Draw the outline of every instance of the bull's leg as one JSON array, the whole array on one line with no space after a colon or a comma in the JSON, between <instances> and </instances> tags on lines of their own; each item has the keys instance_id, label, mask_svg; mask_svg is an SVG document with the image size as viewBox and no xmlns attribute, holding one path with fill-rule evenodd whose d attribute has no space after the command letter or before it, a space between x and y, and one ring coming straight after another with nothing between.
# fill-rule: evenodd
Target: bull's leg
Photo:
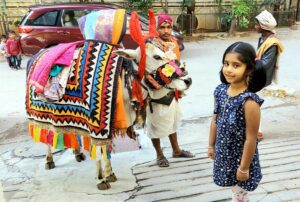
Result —
<instances>
[{"instance_id":1,"label":"bull's leg","mask_svg":"<svg viewBox=\"0 0 300 202\"><path fill-rule=\"evenodd\" d=\"M97 174L97 178L99 181L98 185L97 183L97 188L100 190L106 190L110 188L111 187L109 183L104 174L101 163L101 157L99 157L99 160L96 161Z\"/></svg>"},{"instance_id":2,"label":"bull's leg","mask_svg":"<svg viewBox=\"0 0 300 202\"><path fill-rule=\"evenodd\" d=\"M112 170L111 163L110 159L107 157L110 156L110 151L106 151L107 155L108 156L106 156L102 158L106 159L105 161L105 166L103 171L102 167L101 160L100 161L101 155L99 155L99 161L98 159L96 163L97 165L97 175L99 181L100 179L100 183L97 184L98 189L101 190L105 190L110 188L111 187L109 183L117 181L117 177L115 175Z\"/></svg>"},{"instance_id":3,"label":"bull's leg","mask_svg":"<svg viewBox=\"0 0 300 202\"><path fill-rule=\"evenodd\" d=\"M73 152L75 156L76 161L79 162L83 161L87 158L86 157L82 152L81 154L80 148L76 148L78 149L74 149Z\"/></svg>"},{"instance_id":4,"label":"bull's leg","mask_svg":"<svg viewBox=\"0 0 300 202\"><path fill-rule=\"evenodd\" d=\"M105 160L105 166L104 173L106 177L108 182L115 182L117 181L117 177L115 175L112 170L111 163L110 159L106 159L108 160Z\"/></svg>"},{"instance_id":5,"label":"bull's leg","mask_svg":"<svg viewBox=\"0 0 300 202\"><path fill-rule=\"evenodd\" d=\"M52 154L50 145L46 146L48 147L48 152L46 156L46 160L45 169L47 169L47 170L55 168L55 164L53 160L53 156Z\"/></svg>"}]
</instances>

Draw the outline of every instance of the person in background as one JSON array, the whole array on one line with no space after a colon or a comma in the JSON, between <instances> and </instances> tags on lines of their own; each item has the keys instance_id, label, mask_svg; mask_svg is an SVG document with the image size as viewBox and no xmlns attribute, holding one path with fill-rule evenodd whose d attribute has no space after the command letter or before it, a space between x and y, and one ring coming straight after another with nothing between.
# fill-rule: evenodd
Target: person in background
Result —
<instances>
[{"instance_id":1,"label":"person in background","mask_svg":"<svg viewBox=\"0 0 300 202\"><path fill-rule=\"evenodd\" d=\"M242 42L236 42L227 48L222 59L223 66L220 72L220 80L223 83L216 87L214 94L215 101L214 106L214 113L211 121L208 150L207 154L210 159L214 160L213 177L214 183L219 186L232 188L232 202L248 202L248 191L252 191L257 188L262 178L257 145L257 136L260 120L260 107L264 101L255 93L265 87L266 78L264 70L255 64L256 55L255 50L250 44Z\"/></svg>"},{"instance_id":2,"label":"person in background","mask_svg":"<svg viewBox=\"0 0 300 202\"><path fill-rule=\"evenodd\" d=\"M7 56L6 43L7 39L6 35L1 35L0 50L0 54L4 57L5 57L6 60L10 68L12 67L9 57Z\"/></svg>"},{"instance_id":3,"label":"person in background","mask_svg":"<svg viewBox=\"0 0 300 202\"><path fill-rule=\"evenodd\" d=\"M6 43L7 56L8 56L11 63L13 69L21 69L21 59L22 61L21 55L22 51L21 48L20 41L15 32L14 31L10 31L9 34L9 38Z\"/></svg>"},{"instance_id":4,"label":"person in background","mask_svg":"<svg viewBox=\"0 0 300 202\"><path fill-rule=\"evenodd\" d=\"M67 27L78 27L78 23L75 17L75 15L74 11L66 11L64 17L64 26Z\"/></svg>"},{"instance_id":5,"label":"person in background","mask_svg":"<svg viewBox=\"0 0 300 202\"><path fill-rule=\"evenodd\" d=\"M172 37L173 24L171 15L166 14L159 14L157 17L157 30L159 34L159 38L164 41L167 42L171 42L175 44L175 48L173 49L176 55L178 60L180 60L181 54L180 56L180 51L178 43L176 39Z\"/></svg>"},{"instance_id":6,"label":"person in background","mask_svg":"<svg viewBox=\"0 0 300 202\"><path fill-rule=\"evenodd\" d=\"M277 23L274 17L266 10L265 10L255 17L255 28L261 35L258 41L257 57L256 60L257 64L262 66L266 71L267 77L266 87L272 84L272 80L276 82L276 78L278 67L279 56L283 51L283 45L278 39L275 34L274 28L276 27ZM263 135L260 129L259 131L258 136L259 141L263 139Z\"/></svg>"}]
</instances>

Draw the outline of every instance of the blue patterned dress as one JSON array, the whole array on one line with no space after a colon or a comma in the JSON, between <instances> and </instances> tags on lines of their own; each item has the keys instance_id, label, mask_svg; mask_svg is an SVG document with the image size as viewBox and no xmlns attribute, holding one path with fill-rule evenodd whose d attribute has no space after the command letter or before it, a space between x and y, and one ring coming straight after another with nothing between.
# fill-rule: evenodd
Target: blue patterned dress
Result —
<instances>
[{"instance_id":1,"label":"blue patterned dress","mask_svg":"<svg viewBox=\"0 0 300 202\"><path fill-rule=\"evenodd\" d=\"M259 161L258 149L256 148L254 156L250 166L250 177L247 181L241 182L237 181L236 176L236 172L240 164L242 156L243 148L246 138L246 127L244 109L243 107L247 99L252 99L260 105L264 102L259 96L252 92L246 91L236 96L232 97L227 94L228 84L220 84L215 90L214 94L215 98L215 106L214 113L218 115L216 121L217 127L215 149L215 156L213 174L213 179L216 184L224 187L237 185L247 191L252 191L256 189L262 178L261 169Z\"/></svg>"}]
</instances>

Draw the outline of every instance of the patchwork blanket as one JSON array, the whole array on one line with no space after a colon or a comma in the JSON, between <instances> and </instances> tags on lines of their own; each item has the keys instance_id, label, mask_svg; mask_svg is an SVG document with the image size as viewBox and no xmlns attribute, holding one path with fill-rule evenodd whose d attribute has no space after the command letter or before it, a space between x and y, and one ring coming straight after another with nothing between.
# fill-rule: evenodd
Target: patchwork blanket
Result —
<instances>
[{"instance_id":1,"label":"patchwork blanket","mask_svg":"<svg viewBox=\"0 0 300 202\"><path fill-rule=\"evenodd\" d=\"M112 137L117 95L118 79L121 67L118 63L118 56L111 52L116 48L112 45L92 40L86 40L77 60L71 70L63 98L58 101L50 103L44 102L38 99L35 93L35 87L28 82L27 81L26 107L28 118L37 122L48 124L58 127L79 128L78 133L84 131L89 134L92 138L99 140L104 140L111 139ZM29 81L31 76L40 60L43 56L41 55L31 69L29 73L28 81Z\"/></svg>"}]
</instances>

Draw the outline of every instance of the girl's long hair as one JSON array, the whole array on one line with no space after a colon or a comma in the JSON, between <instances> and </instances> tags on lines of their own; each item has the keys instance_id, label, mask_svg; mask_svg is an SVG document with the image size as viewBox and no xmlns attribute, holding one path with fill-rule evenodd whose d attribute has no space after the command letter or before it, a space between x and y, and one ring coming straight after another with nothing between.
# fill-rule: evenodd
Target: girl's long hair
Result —
<instances>
[{"instance_id":1,"label":"girl's long hair","mask_svg":"<svg viewBox=\"0 0 300 202\"><path fill-rule=\"evenodd\" d=\"M254 93L259 91L265 86L266 82L266 73L262 66L258 64L255 63L256 54L255 50L252 45L249 44L244 42L236 42L228 47L225 51L223 55L222 62L222 64L224 64L225 56L229 53L238 53L239 55L239 59L242 63L246 64L246 71L250 72L250 77L248 81L248 89L250 92L254 92ZM229 84L226 80L222 70L223 66L222 67L220 73L220 79L222 83Z\"/></svg>"}]
</instances>

